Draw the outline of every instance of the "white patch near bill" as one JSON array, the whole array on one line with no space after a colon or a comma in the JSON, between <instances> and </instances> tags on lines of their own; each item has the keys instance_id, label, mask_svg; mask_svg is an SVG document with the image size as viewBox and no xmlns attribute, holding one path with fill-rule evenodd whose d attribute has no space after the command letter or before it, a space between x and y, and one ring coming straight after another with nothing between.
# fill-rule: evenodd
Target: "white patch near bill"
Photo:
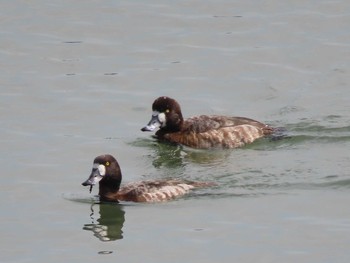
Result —
<instances>
[{"instance_id":1,"label":"white patch near bill","mask_svg":"<svg viewBox=\"0 0 350 263\"><path fill-rule=\"evenodd\" d=\"M96 163L93 164L93 169L97 169L99 170L99 174L102 176L105 176L106 172L106 169L104 165Z\"/></svg>"},{"instance_id":2,"label":"white patch near bill","mask_svg":"<svg viewBox=\"0 0 350 263\"><path fill-rule=\"evenodd\" d=\"M101 176L105 176L106 172L106 169L104 165L100 164L98 167L99 172Z\"/></svg>"},{"instance_id":3,"label":"white patch near bill","mask_svg":"<svg viewBox=\"0 0 350 263\"><path fill-rule=\"evenodd\" d=\"M158 115L158 119L161 124L161 127L165 127L166 125L166 117L165 113L159 113Z\"/></svg>"}]
</instances>

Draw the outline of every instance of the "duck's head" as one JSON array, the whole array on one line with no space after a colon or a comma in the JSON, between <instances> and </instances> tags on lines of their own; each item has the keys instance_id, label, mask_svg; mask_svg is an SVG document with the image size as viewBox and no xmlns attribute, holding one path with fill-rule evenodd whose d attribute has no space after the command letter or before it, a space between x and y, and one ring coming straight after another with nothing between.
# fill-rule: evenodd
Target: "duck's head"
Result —
<instances>
[{"instance_id":1,"label":"duck's head","mask_svg":"<svg viewBox=\"0 0 350 263\"><path fill-rule=\"evenodd\" d=\"M108 154L104 154L99 156L94 159L92 170L90 175L88 179L81 184L84 186L90 186L90 193L93 186L99 183L100 185L100 195L102 188L110 189L116 191L118 191L121 181L122 177L120 168L118 163L116 159L112 155Z\"/></svg>"},{"instance_id":2,"label":"duck's head","mask_svg":"<svg viewBox=\"0 0 350 263\"><path fill-rule=\"evenodd\" d=\"M183 122L183 119L180 106L177 101L171 98L164 96L158 98L153 102L152 107L152 115L151 119L147 125L140 130L143 131L152 131L158 128L171 131L177 131L180 129Z\"/></svg>"}]
</instances>

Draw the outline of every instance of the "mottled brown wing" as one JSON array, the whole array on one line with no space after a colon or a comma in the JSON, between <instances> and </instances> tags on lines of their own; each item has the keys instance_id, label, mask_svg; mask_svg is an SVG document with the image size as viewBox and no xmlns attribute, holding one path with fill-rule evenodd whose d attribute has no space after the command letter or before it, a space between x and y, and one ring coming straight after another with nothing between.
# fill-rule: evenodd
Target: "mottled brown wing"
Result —
<instances>
[{"instance_id":1,"label":"mottled brown wing","mask_svg":"<svg viewBox=\"0 0 350 263\"><path fill-rule=\"evenodd\" d=\"M249 118L239 117L214 116L200 115L202 116L193 117L186 120L182 131L181 132L165 134L164 138L170 141L195 148L210 148L214 147L233 148L241 147L248 143L250 143L259 138L272 133L274 129L262 123Z\"/></svg>"},{"instance_id":2,"label":"mottled brown wing","mask_svg":"<svg viewBox=\"0 0 350 263\"><path fill-rule=\"evenodd\" d=\"M248 143L250 143L257 139L266 135L267 126L259 127L247 124L239 124L236 126L226 126L222 125L215 129L207 129L203 132L197 133L190 131L184 133L182 132L172 133L164 135L164 138L170 141L181 144L191 147L196 148L210 148L215 147L230 148L234 148L241 147Z\"/></svg>"},{"instance_id":3,"label":"mottled brown wing","mask_svg":"<svg viewBox=\"0 0 350 263\"><path fill-rule=\"evenodd\" d=\"M118 193L118 200L123 201L146 202L160 202L172 199L183 195L187 193L196 186L183 182L175 180L170 181L143 181L143 182L127 184L120 189Z\"/></svg>"},{"instance_id":4,"label":"mottled brown wing","mask_svg":"<svg viewBox=\"0 0 350 263\"><path fill-rule=\"evenodd\" d=\"M199 133L206 132L210 130L216 130L222 128L233 127L243 125L250 125L259 128L263 129L269 126L262 123L249 118L241 117L232 117L212 115L213 116L204 115L198 116L189 118L185 120L183 131Z\"/></svg>"}]
</instances>

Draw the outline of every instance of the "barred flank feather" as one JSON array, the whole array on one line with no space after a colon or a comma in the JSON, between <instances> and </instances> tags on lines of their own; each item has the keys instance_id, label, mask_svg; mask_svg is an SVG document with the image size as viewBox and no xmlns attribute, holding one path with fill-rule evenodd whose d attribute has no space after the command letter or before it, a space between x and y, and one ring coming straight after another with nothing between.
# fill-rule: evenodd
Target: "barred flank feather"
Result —
<instances>
[{"instance_id":1,"label":"barred flank feather","mask_svg":"<svg viewBox=\"0 0 350 263\"><path fill-rule=\"evenodd\" d=\"M159 181L145 181L137 183L131 183L124 186L119 190L118 195L118 200L126 201L145 202L160 202L170 200L184 195L188 193L191 189L198 188L202 188L216 185L215 183L199 182L185 182L177 180L172 180L168 181L163 180Z\"/></svg>"}]
</instances>

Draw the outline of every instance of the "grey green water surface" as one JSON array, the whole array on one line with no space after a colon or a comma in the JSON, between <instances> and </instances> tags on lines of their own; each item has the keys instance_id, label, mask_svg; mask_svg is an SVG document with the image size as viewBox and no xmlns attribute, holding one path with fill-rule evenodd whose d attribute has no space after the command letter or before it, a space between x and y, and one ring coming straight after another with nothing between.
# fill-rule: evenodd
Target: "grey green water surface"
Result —
<instances>
[{"instance_id":1,"label":"grey green water surface","mask_svg":"<svg viewBox=\"0 0 350 263\"><path fill-rule=\"evenodd\" d=\"M1 177L0 262L298 262L349 262L350 226L349 193L350 187L350 103L350 45L348 1L153 1L14 1L0 2L0 155ZM140 129L150 120L152 100L161 95L172 96L180 102L185 117L200 114L218 114L250 117L286 129L287 137L280 140L263 139L243 149L200 151L158 143ZM94 157L104 152L116 156L121 166L125 182L162 178L180 178L215 181L218 187L196 191L184 198L163 204L140 204L122 203L118 205L94 203L95 188L92 195L80 184L89 174Z\"/></svg>"}]
</instances>

